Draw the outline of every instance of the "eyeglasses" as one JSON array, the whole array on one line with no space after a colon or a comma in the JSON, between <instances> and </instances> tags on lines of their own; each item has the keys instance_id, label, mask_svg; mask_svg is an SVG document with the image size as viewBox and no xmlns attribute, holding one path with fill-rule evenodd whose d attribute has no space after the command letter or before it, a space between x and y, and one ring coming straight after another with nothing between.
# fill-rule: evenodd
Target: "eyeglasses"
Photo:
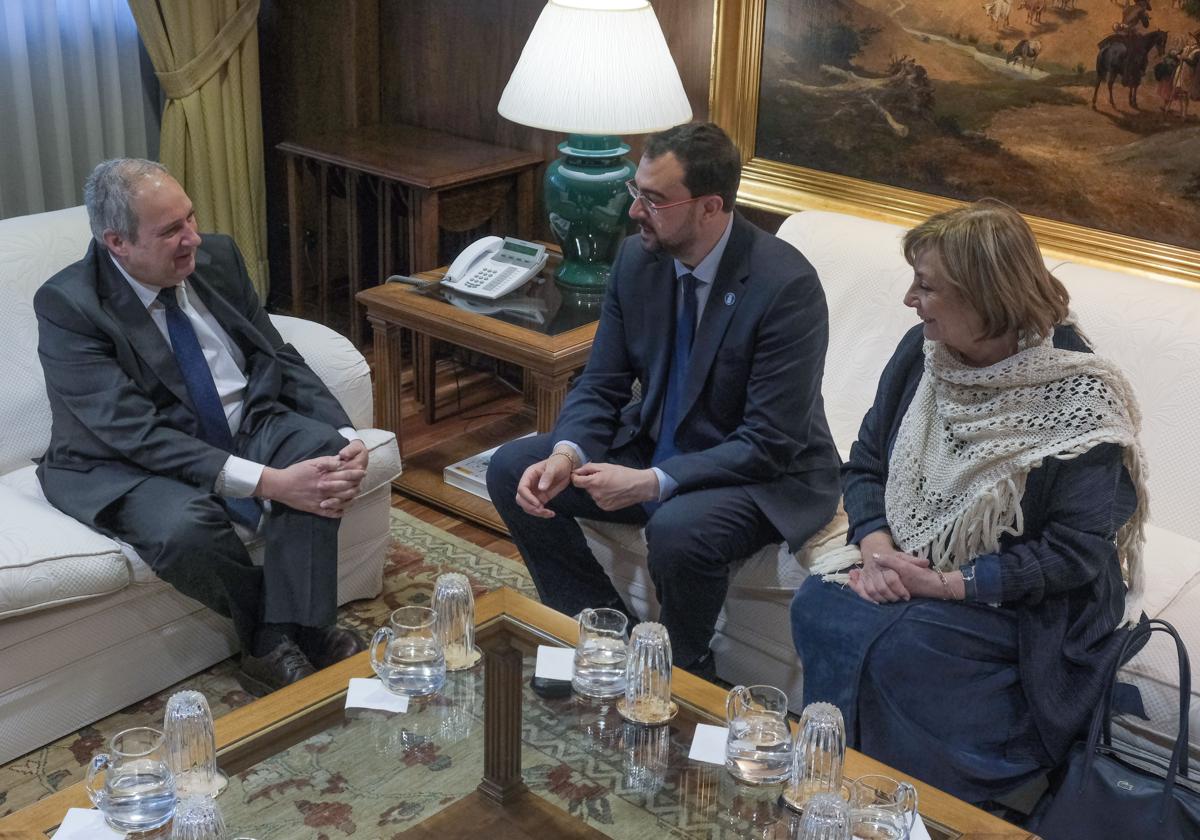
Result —
<instances>
[{"instance_id":1,"label":"eyeglasses","mask_svg":"<svg viewBox=\"0 0 1200 840\"><path fill-rule=\"evenodd\" d=\"M691 198L679 201L661 204L655 204L648 199L637 186L634 180L630 179L625 182L626 187L635 204L640 200L651 215L656 216L660 211L690 203L701 199L707 197L707 195L696 196Z\"/></svg>"}]
</instances>

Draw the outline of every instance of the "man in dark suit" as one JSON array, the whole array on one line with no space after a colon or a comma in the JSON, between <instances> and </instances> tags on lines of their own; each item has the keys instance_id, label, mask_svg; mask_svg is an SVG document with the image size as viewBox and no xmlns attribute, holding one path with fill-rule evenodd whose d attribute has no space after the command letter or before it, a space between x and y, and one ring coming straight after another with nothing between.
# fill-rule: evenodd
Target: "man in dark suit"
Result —
<instances>
[{"instance_id":1,"label":"man in dark suit","mask_svg":"<svg viewBox=\"0 0 1200 840\"><path fill-rule=\"evenodd\" d=\"M40 355L53 415L51 442L37 472L49 502L83 523L132 545L162 579L233 620L243 648L241 680L259 695L299 679L362 648L356 636L335 627L337 528L345 505L355 497L367 465L367 452L339 403L272 326L251 285L239 252L228 236L198 234L191 201L178 183L156 162L128 159L103 162L89 176L83 192L94 237L85 256L47 281L35 295ZM263 567L254 566L234 524L248 534L257 530L266 541Z\"/></svg>"},{"instance_id":2,"label":"man in dark suit","mask_svg":"<svg viewBox=\"0 0 1200 840\"><path fill-rule=\"evenodd\" d=\"M733 211L741 159L732 141L714 124L689 124L649 137L630 192L636 197L630 211L641 236L626 238L615 261L588 367L575 381L553 432L508 443L493 456L488 474L489 493L523 555L543 602L567 614L605 605L630 612L588 548L575 517L646 525L649 568L677 664L704 675L712 674L711 636L726 594L730 563L782 538L795 551L834 515L839 494L837 454L824 416L820 390L828 333L826 304L815 270L793 247L753 226ZM632 398L634 381L641 384L641 399Z\"/></svg>"}]
</instances>

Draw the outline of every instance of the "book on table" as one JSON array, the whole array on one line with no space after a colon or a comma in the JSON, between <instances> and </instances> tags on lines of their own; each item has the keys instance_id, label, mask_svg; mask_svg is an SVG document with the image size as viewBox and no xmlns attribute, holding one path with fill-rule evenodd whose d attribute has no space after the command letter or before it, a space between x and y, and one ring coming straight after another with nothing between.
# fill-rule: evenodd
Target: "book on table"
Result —
<instances>
[{"instance_id":1,"label":"book on table","mask_svg":"<svg viewBox=\"0 0 1200 840\"><path fill-rule=\"evenodd\" d=\"M499 445L459 461L444 468L443 473L444 481L450 485L490 501L486 483L486 476L492 455L500 448ZM521 437L529 437L535 433L532 432Z\"/></svg>"}]
</instances>

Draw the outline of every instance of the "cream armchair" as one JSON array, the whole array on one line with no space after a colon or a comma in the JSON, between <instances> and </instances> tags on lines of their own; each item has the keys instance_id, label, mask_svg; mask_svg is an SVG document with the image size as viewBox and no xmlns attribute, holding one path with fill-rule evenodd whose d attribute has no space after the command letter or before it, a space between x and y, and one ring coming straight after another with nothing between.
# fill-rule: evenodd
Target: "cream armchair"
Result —
<instances>
[{"instance_id":1,"label":"cream armchair","mask_svg":"<svg viewBox=\"0 0 1200 840\"><path fill-rule=\"evenodd\" d=\"M37 352L37 326L32 304L34 292L49 277L84 254L91 236L83 207L0 221L0 331L9 349L0 356L0 530L0 762L6 762L198 672L237 651L231 623L161 582L133 551L89 529L53 508L43 497L32 460L44 453L50 438L51 415ZM295 318L273 316L273 321L339 399L371 452L363 491L344 518L339 532L338 603L378 595L389 534L390 482L401 470L395 435L372 427L372 392L369 367L349 341L324 326ZM261 558L261 545L251 541L252 557Z\"/></svg>"}]
</instances>

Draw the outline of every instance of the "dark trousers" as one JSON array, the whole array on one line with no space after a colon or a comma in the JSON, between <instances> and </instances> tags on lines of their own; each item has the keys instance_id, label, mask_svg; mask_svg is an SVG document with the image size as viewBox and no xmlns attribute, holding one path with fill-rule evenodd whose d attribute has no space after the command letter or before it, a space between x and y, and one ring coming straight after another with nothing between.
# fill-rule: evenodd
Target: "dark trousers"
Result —
<instances>
[{"instance_id":1,"label":"dark trousers","mask_svg":"<svg viewBox=\"0 0 1200 840\"><path fill-rule=\"evenodd\" d=\"M804 668L804 703L832 702L842 710L850 746L967 801L979 804L1014 790L1054 764L1044 752L1021 684L1016 611L1009 608L923 598L884 604L869 603L847 588L812 576L799 589L791 605L793 639Z\"/></svg>"},{"instance_id":2,"label":"dark trousers","mask_svg":"<svg viewBox=\"0 0 1200 840\"><path fill-rule=\"evenodd\" d=\"M731 563L783 538L741 486L723 487L678 493L657 508L649 519L641 504L611 512L600 509L586 492L569 486L547 505L556 515L548 520L526 514L515 501L517 483L527 467L549 456L555 442L552 435L544 434L507 443L492 458L487 477L489 493L523 557L543 603L570 616L587 607L613 606L630 613L588 546L576 518L645 525L649 571L661 609L660 620L670 634L675 663L687 668L706 655L727 590ZM607 457L610 462L642 469L648 465L650 452L628 447Z\"/></svg>"},{"instance_id":3,"label":"dark trousers","mask_svg":"<svg viewBox=\"0 0 1200 840\"><path fill-rule=\"evenodd\" d=\"M271 504L261 528L265 544L263 567L253 566L247 549L234 530L226 511L212 492L160 475L151 475L98 517L97 526L103 531L132 545L161 579L220 614L232 618L243 649L250 650L255 630L262 622L325 626L335 622L337 581L337 532L340 521L298 511L279 503ZM250 437L238 438L239 456L280 469L316 456L336 454L347 442L333 427L290 412L268 416Z\"/></svg>"}]
</instances>

